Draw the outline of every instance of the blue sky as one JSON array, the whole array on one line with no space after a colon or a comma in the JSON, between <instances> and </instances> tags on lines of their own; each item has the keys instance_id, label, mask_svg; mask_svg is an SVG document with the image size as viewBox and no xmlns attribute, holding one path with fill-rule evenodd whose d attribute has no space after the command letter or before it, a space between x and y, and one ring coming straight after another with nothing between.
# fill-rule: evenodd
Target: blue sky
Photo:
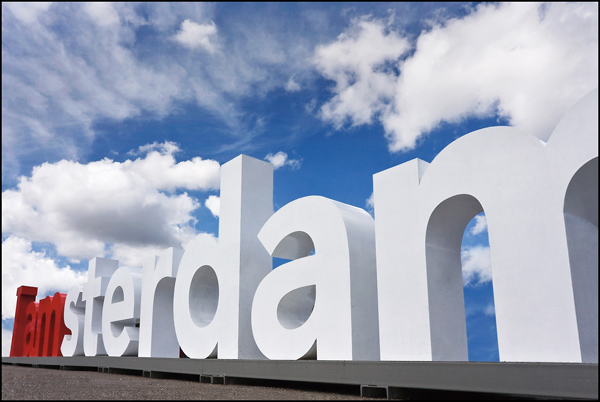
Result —
<instances>
[{"instance_id":1,"label":"blue sky","mask_svg":"<svg viewBox=\"0 0 600 402\"><path fill-rule=\"evenodd\" d=\"M320 195L372 211L372 175L417 157L429 162L448 144L468 132L494 125L513 125L545 141L564 111L598 85L598 3L540 4L388 3L2 3L2 285L3 356L8 352L18 285L38 286L40 297L62 291L83 280L89 259L98 256L119 259L123 265L140 265L141 258L169 246L184 246L201 231L218 235L219 166L242 153L274 163L274 209L303 196ZM463 242L463 272L470 360L498 360L490 264L484 218L478 217L467 226Z\"/></svg>"}]
</instances>

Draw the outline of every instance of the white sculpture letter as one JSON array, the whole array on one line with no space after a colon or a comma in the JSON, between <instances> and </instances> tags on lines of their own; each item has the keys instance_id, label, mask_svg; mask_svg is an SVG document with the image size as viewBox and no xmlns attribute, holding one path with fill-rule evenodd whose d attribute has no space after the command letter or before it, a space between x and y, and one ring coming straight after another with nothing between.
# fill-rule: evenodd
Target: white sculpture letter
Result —
<instances>
[{"instance_id":1,"label":"white sculpture letter","mask_svg":"<svg viewBox=\"0 0 600 402\"><path fill-rule=\"evenodd\" d=\"M140 316L140 306L142 279L142 270L123 266L116 270L108 284L103 307L102 322L103 339L106 352L110 356L137 355L139 338L139 329L135 325Z\"/></svg>"},{"instance_id":2,"label":"white sculpture letter","mask_svg":"<svg viewBox=\"0 0 600 402\"><path fill-rule=\"evenodd\" d=\"M106 355L102 338L102 312L105 292L111 276L118 269L118 261L114 260L97 257L89 261L88 276L88 281L84 286L83 300L85 301L84 345L84 352L86 356Z\"/></svg>"},{"instance_id":3,"label":"white sculpture letter","mask_svg":"<svg viewBox=\"0 0 600 402\"><path fill-rule=\"evenodd\" d=\"M271 259L256 237L259 230L272 213L272 201L273 185L272 178L273 166L269 163L242 155L221 166L221 198L219 230L219 238L217 242L208 235L200 235L189 244L181 260L175 281L174 310L174 321L177 338L182 349L187 356L194 358L218 357L224 359L251 359L264 358L255 344L251 331L250 310L254 292L263 277L271 271Z\"/></svg>"},{"instance_id":4,"label":"white sculpture letter","mask_svg":"<svg viewBox=\"0 0 600 402\"><path fill-rule=\"evenodd\" d=\"M566 197L571 180L581 168L586 184L574 184L573 198L597 205L598 106L596 91L586 97L563 118L547 143L511 127L491 127L465 135L448 146L429 164L419 160L414 160L374 175L379 310L382 360L467 360L467 355L460 254L461 240L466 224L477 213L485 210L488 226L500 361L582 362L582 355L597 355L597 294L597 225L597 214L577 207L578 203ZM591 236L590 256L582 256L575 245L566 247L569 231L565 231L565 214L578 210L594 228L585 231ZM589 186L597 190L586 196L584 190ZM596 172L593 167L582 167L594 159ZM574 268L579 261L583 267Z\"/></svg>"},{"instance_id":5,"label":"white sculpture letter","mask_svg":"<svg viewBox=\"0 0 600 402\"><path fill-rule=\"evenodd\" d=\"M173 312L173 306L175 279L181 258L183 254L183 250L175 248L169 248L161 256L151 257L145 260L143 268L142 293L142 301L140 315L140 335L138 357L179 357L179 346L175 332Z\"/></svg>"},{"instance_id":6,"label":"white sculpture letter","mask_svg":"<svg viewBox=\"0 0 600 402\"><path fill-rule=\"evenodd\" d=\"M276 212L267 222L259 233L260 240L272 256L293 260L277 268L267 275L257 289L252 308L252 329L259 348L270 359L288 359L315 358L322 360L378 360L378 333L374 236L374 223L370 215L361 209L320 197L312 196L293 201Z\"/></svg>"},{"instance_id":7,"label":"white sculpture letter","mask_svg":"<svg viewBox=\"0 0 600 402\"><path fill-rule=\"evenodd\" d=\"M83 344L83 336L85 316L85 304L83 301L83 286L74 286L69 289L65 302L64 317L65 326L71 331L71 335L65 335L61 347L61 354L66 357L73 356L79 356L84 355Z\"/></svg>"}]
</instances>

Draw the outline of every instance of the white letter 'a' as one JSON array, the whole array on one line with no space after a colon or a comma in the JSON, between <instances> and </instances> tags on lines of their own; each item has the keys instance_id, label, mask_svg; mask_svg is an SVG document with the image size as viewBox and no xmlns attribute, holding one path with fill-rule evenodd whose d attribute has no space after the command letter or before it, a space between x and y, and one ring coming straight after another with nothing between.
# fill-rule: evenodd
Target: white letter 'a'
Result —
<instances>
[{"instance_id":1,"label":"white letter 'a'","mask_svg":"<svg viewBox=\"0 0 600 402\"><path fill-rule=\"evenodd\" d=\"M333 201L322 197L312 196L293 201L276 212L267 222L259 233L259 239L272 256L294 260L277 268L267 275L257 289L252 306L252 328L257 345L267 358L285 360L316 357L320 360L378 360L379 352L376 283L374 223L370 215L361 209Z\"/></svg>"},{"instance_id":2,"label":"white letter 'a'","mask_svg":"<svg viewBox=\"0 0 600 402\"><path fill-rule=\"evenodd\" d=\"M199 236L189 244L180 262L174 289L174 319L176 336L183 351L190 358L217 357L223 359L264 359L255 343L251 333L250 312L254 291L264 276L271 271L271 258L257 238L257 233L272 213L273 166L269 163L242 155L221 166L221 199L218 242L206 234Z\"/></svg>"}]
</instances>

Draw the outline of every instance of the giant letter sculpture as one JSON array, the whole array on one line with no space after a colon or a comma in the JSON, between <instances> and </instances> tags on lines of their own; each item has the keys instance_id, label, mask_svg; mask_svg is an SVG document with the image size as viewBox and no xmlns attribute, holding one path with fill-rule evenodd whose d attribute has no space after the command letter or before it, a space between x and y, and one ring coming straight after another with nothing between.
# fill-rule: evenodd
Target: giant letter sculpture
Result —
<instances>
[{"instance_id":1,"label":"giant letter sculpture","mask_svg":"<svg viewBox=\"0 0 600 402\"><path fill-rule=\"evenodd\" d=\"M271 258L256 237L259 230L272 213L272 164L242 155L221 166L221 199L218 242L207 235L201 235L189 244L180 262L175 283L174 300L174 321L177 338L183 351L187 356L195 358L217 357L225 359L249 358L264 358L255 344L251 329L250 312L253 294L260 281L271 269Z\"/></svg>"},{"instance_id":2,"label":"giant letter sculpture","mask_svg":"<svg viewBox=\"0 0 600 402\"><path fill-rule=\"evenodd\" d=\"M89 261L88 276L88 281L84 286L83 299L85 303L84 342L84 352L86 356L107 355L102 337L102 314L104 299L109 280L118 267L118 261L104 258L95 258Z\"/></svg>"},{"instance_id":3,"label":"giant letter sculpture","mask_svg":"<svg viewBox=\"0 0 600 402\"><path fill-rule=\"evenodd\" d=\"M66 357L71 356L79 356L84 355L83 344L83 336L85 316L85 304L83 301L83 286L79 286L75 285L68 291L65 303L64 312L64 319L66 327L71 331L71 335L65 335L61 348L62 355Z\"/></svg>"},{"instance_id":4,"label":"giant letter sculpture","mask_svg":"<svg viewBox=\"0 0 600 402\"><path fill-rule=\"evenodd\" d=\"M144 261L142 285L142 295L140 317L140 335L138 356L143 357L179 357L180 350L174 326L173 306L175 279L184 250L177 248L169 248L159 256L150 257Z\"/></svg>"},{"instance_id":5,"label":"giant letter sculpture","mask_svg":"<svg viewBox=\"0 0 600 402\"><path fill-rule=\"evenodd\" d=\"M37 287L21 286L17 290L17 301L14 321L10 355L11 357L16 356L24 356L23 352L25 337L25 328L27 324L27 309L30 303L35 303L35 299L37 294Z\"/></svg>"},{"instance_id":6,"label":"giant letter sculpture","mask_svg":"<svg viewBox=\"0 0 600 402\"><path fill-rule=\"evenodd\" d=\"M37 287L21 286L17 289L17 300L10 356L23 356L27 357L46 356L62 356L60 348L64 337L69 335L69 330L65 325L63 317L66 294L56 292L53 296L48 296L36 303Z\"/></svg>"},{"instance_id":7,"label":"giant letter sculpture","mask_svg":"<svg viewBox=\"0 0 600 402\"><path fill-rule=\"evenodd\" d=\"M60 350L63 338L67 334L68 330L64 323L63 317L66 294L57 292L52 296L48 296L40 301L38 306L36 330L36 335L34 344L37 352L37 356L61 356L62 354Z\"/></svg>"},{"instance_id":8,"label":"giant letter sculpture","mask_svg":"<svg viewBox=\"0 0 600 402\"><path fill-rule=\"evenodd\" d=\"M590 278L593 260L597 262L597 211L595 216L595 258L575 258L586 266L572 273L570 269L570 251L567 247L564 214L566 193L572 178L579 169L598 155L597 90L579 102L560 122L547 144L534 137L510 127L493 127L465 135L445 148L430 164L414 160L374 175L381 351L381 360L467 360L462 293L460 251L461 239L465 226L475 214L485 211L488 222L500 361L581 362L582 356L594 354L581 348L594 348L597 362L597 280L586 284L582 277ZM597 202L597 180L596 193L587 197ZM593 225L594 217L584 212ZM579 293L581 302L575 303Z\"/></svg>"},{"instance_id":9,"label":"giant letter sculpture","mask_svg":"<svg viewBox=\"0 0 600 402\"><path fill-rule=\"evenodd\" d=\"M548 158L553 169L548 174L548 181L555 186L555 193L563 199L553 205L552 213L560 217L560 211L564 212L564 221L566 232L555 233L563 239L566 234L571 277L577 322L578 339L581 352L581 361L585 363L598 363L598 133L598 90L596 89L576 104L559 122L547 144Z\"/></svg>"},{"instance_id":10,"label":"giant letter sculpture","mask_svg":"<svg viewBox=\"0 0 600 402\"><path fill-rule=\"evenodd\" d=\"M378 356L378 333L373 219L364 210L321 197L305 197L288 204L276 212L260 231L259 238L272 256L293 260L272 271L261 283L256 292L252 310L252 329L259 348L269 359L286 359L315 358L322 360L376 360Z\"/></svg>"},{"instance_id":11,"label":"giant letter sculpture","mask_svg":"<svg viewBox=\"0 0 600 402\"><path fill-rule=\"evenodd\" d=\"M113 273L106 290L102 316L102 333L105 350L109 356L137 355L139 339L139 328L135 325L139 323L142 280L142 270L138 268L130 268L122 265Z\"/></svg>"},{"instance_id":12,"label":"giant letter sculpture","mask_svg":"<svg viewBox=\"0 0 600 402\"><path fill-rule=\"evenodd\" d=\"M26 321L27 323L25 327L24 332L23 357L33 357L38 356L38 351L35 347L36 330L38 307L39 303L33 302L27 306L26 313Z\"/></svg>"}]
</instances>

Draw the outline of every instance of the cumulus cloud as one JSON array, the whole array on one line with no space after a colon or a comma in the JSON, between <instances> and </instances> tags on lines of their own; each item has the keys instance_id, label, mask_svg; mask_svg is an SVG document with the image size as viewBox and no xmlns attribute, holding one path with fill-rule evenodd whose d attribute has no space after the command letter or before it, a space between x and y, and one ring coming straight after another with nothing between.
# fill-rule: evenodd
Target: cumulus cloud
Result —
<instances>
[{"instance_id":1,"label":"cumulus cloud","mask_svg":"<svg viewBox=\"0 0 600 402\"><path fill-rule=\"evenodd\" d=\"M412 49L408 49L407 41L385 21L370 19L357 21L333 43L316 48L315 57L316 68L325 77L335 82L334 95L321 109L321 117L338 128L348 123L352 125L370 124L375 115L384 128L390 152L412 150L421 138L443 122L453 123L472 116L479 117L502 116L513 125L546 140L560 117L574 103L598 85L598 3L500 3L496 4L480 4L464 17L439 20L417 38Z\"/></svg>"},{"instance_id":2,"label":"cumulus cloud","mask_svg":"<svg viewBox=\"0 0 600 402\"><path fill-rule=\"evenodd\" d=\"M214 53L216 49L216 44L215 44L217 33L217 27L213 20L207 24L199 24L193 21L187 19L182 22L180 31L174 36L174 40L186 47L192 49L204 49L210 53Z\"/></svg>"},{"instance_id":3,"label":"cumulus cloud","mask_svg":"<svg viewBox=\"0 0 600 402\"><path fill-rule=\"evenodd\" d=\"M293 159L289 158L287 153L280 151L275 154L270 153L266 155L264 159L271 163L274 167L275 170L285 166L289 166L293 169L299 169L301 165L301 159Z\"/></svg>"},{"instance_id":4,"label":"cumulus cloud","mask_svg":"<svg viewBox=\"0 0 600 402\"><path fill-rule=\"evenodd\" d=\"M474 224L470 232L472 235L476 235L482 233L487 230L487 221L485 215L476 215Z\"/></svg>"},{"instance_id":5,"label":"cumulus cloud","mask_svg":"<svg viewBox=\"0 0 600 402\"><path fill-rule=\"evenodd\" d=\"M323 119L330 122L339 130L348 120L353 126L371 123L374 115L382 112L384 108L394 94L395 74L389 72L389 68L386 63L395 61L409 49L409 42L394 31L389 31L384 21L363 18L354 21L348 31L340 35L334 43L317 46L313 62L316 68L324 77L335 82L334 97L322 106L320 112Z\"/></svg>"},{"instance_id":6,"label":"cumulus cloud","mask_svg":"<svg viewBox=\"0 0 600 402\"><path fill-rule=\"evenodd\" d=\"M16 303L16 289L22 285L38 287L38 300L56 292L66 292L72 286L82 284L86 279L85 273L75 271L69 266L60 266L43 252L32 251L32 245L31 241L15 236L10 236L2 242L2 319L14 318Z\"/></svg>"},{"instance_id":7,"label":"cumulus cloud","mask_svg":"<svg viewBox=\"0 0 600 402\"><path fill-rule=\"evenodd\" d=\"M215 218L219 218L219 213L221 210L221 198L215 195L209 195L205 202L204 201L204 205L208 208Z\"/></svg>"},{"instance_id":8,"label":"cumulus cloud","mask_svg":"<svg viewBox=\"0 0 600 402\"><path fill-rule=\"evenodd\" d=\"M135 247L162 247L179 246L195 234L193 212L201 203L181 190L214 190L219 188L220 165L215 161L195 158L177 163L172 155L152 151L142 158L121 163L106 159L85 164L64 160L35 167L30 177L22 177L16 189L2 192L2 232L36 241L49 242L56 245L58 254L75 259L105 256L111 249L115 251L124 246Z\"/></svg>"},{"instance_id":9,"label":"cumulus cloud","mask_svg":"<svg viewBox=\"0 0 600 402\"><path fill-rule=\"evenodd\" d=\"M474 286L489 282L492 280L492 270L490 254L490 248L487 246L474 246L472 247L466 247L461 250L463 286Z\"/></svg>"},{"instance_id":10,"label":"cumulus cloud","mask_svg":"<svg viewBox=\"0 0 600 402\"><path fill-rule=\"evenodd\" d=\"M220 209L220 197L214 195L210 195L205 202L205 206L209 209L214 217L219 217Z\"/></svg>"},{"instance_id":11,"label":"cumulus cloud","mask_svg":"<svg viewBox=\"0 0 600 402\"><path fill-rule=\"evenodd\" d=\"M126 171L140 175L157 189L171 192L178 188L193 190L210 190L219 188L220 172L220 167L219 163L213 160L205 160L200 157L195 157L190 160L184 161L177 163L172 155L168 154L164 154L154 151L147 154L145 158L125 162L123 167Z\"/></svg>"},{"instance_id":12,"label":"cumulus cloud","mask_svg":"<svg viewBox=\"0 0 600 402\"><path fill-rule=\"evenodd\" d=\"M144 155L150 152L155 151L162 154L172 155L180 151L179 145L177 143L170 141L166 141L162 143L154 142L140 146L135 150L131 150L126 153L129 155L135 156L140 155Z\"/></svg>"}]
</instances>

